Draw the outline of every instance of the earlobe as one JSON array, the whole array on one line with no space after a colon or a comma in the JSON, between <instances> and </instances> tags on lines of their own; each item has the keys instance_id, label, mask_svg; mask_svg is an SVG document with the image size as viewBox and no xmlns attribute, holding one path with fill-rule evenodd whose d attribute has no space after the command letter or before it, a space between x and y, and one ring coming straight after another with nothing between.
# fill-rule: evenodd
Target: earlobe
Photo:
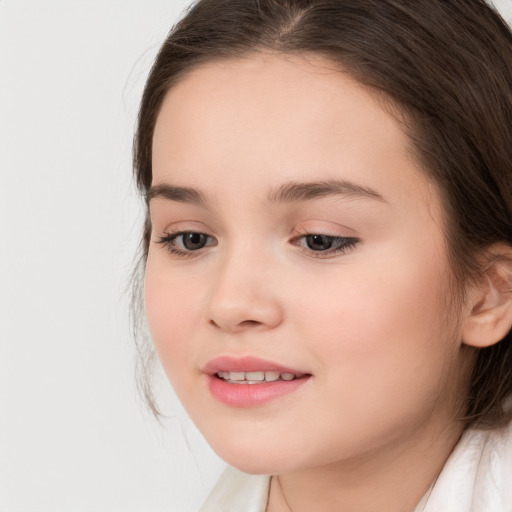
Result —
<instances>
[{"instance_id":1,"label":"earlobe","mask_svg":"<svg viewBox=\"0 0 512 512\"><path fill-rule=\"evenodd\" d=\"M462 341L467 345L479 348L484 348L496 344L504 338L512 327L512 255L508 246L500 245L500 251L491 251L496 255L492 264L485 272L479 284L475 285L470 315L465 320L462 332Z\"/></svg>"}]
</instances>

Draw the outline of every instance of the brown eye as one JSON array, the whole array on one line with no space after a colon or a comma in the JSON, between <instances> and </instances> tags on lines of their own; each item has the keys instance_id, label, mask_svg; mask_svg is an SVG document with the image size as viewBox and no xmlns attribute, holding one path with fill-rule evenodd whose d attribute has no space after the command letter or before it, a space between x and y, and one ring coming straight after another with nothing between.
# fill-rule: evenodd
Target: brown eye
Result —
<instances>
[{"instance_id":1,"label":"brown eye","mask_svg":"<svg viewBox=\"0 0 512 512\"><path fill-rule=\"evenodd\" d=\"M193 232L188 233L184 233L180 235L182 244L185 249L192 251L200 249L206 246L208 238L205 234L201 233Z\"/></svg>"},{"instance_id":2,"label":"brown eye","mask_svg":"<svg viewBox=\"0 0 512 512\"><path fill-rule=\"evenodd\" d=\"M343 255L347 253L354 248L358 244L360 240L356 238L311 233L304 235L292 240L293 245L297 245L310 256L321 258L330 258Z\"/></svg>"},{"instance_id":3,"label":"brown eye","mask_svg":"<svg viewBox=\"0 0 512 512\"><path fill-rule=\"evenodd\" d=\"M306 235L306 243L308 248L315 251L323 251L328 250L332 247L334 238L330 236L318 234L312 235Z\"/></svg>"},{"instance_id":4,"label":"brown eye","mask_svg":"<svg viewBox=\"0 0 512 512\"><path fill-rule=\"evenodd\" d=\"M168 233L159 238L157 242L161 244L172 254L178 257L188 257L192 255L202 254L201 250L210 246L217 245L217 241L212 237L203 233L197 232L180 232L172 234Z\"/></svg>"}]
</instances>

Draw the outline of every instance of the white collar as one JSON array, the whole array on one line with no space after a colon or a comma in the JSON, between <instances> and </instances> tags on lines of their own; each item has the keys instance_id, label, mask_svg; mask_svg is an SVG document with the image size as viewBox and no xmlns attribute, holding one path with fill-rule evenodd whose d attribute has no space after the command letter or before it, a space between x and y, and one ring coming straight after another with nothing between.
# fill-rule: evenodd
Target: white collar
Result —
<instances>
[{"instance_id":1,"label":"white collar","mask_svg":"<svg viewBox=\"0 0 512 512\"><path fill-rule=\"evenodd\" d=\"M512 423L504 427L492 430L482 430L470 429L465 432L446 463L434 486L426 494L413 512L512 512ZM199 512L265 512L270 484L270 477L265 475L254 476L243 473L229 466L222 475Z\"/></svg>"}]
</instances>

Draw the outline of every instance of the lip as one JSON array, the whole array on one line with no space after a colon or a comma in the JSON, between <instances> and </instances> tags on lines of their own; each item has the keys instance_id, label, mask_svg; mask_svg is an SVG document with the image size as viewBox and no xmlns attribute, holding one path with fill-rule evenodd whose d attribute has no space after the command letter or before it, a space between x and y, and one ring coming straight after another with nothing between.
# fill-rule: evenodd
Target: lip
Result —
<instances>
[{"instance_id":1,"label":"lip","mask_svg":"<svg viewBox=\"0 0 512 512\"><path fill-rule=\"evenodd\" d=\"M220 402L231 407L244 408L257 407L299 390L305 383L309 381L312 375L274 362L251 356L238 357L222 356L210 360L203 369L211 395ZM291 373L301 376L289 381L279 380L275 381L250 384L234 384L226 382L216 375L219 371L245 372L258 371L277 371L281 373Z\"/></svg>"},{"instance_id":2,"label":"lip","mask_svg":"<svg viewBox=\"0 0 512 512\"><path fill-rule=\"evenodd\" d=\"M261 371L278 371L281 373L292 373L298 375L304 375L306 372L284 366L271 361L252 356L244 356L240 357L228 356L221 356L213 359L206 363L203 369L203 372L209 375L214 375L220 371L246 372Z\"/></svg>"}]
</instances>

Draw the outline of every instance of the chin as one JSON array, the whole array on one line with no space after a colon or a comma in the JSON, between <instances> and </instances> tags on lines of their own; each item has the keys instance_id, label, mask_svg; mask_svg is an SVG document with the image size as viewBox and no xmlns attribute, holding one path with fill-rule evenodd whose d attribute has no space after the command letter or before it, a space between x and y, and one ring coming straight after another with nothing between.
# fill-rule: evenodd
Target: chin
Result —
<instances>
[{"instance_id":1,"label":"chin","mask_svg":"<svg viewBox=\"0 0 512 512\"><path fill-rule=\"evenodd\" d=\"M255 459L247 458L242 455L235 457L225 457L219 454L224 461L230 465L245 473L255 475L268 475L279 474L287 472L288 467L282 464L277 463L271 456L269 452L265 457L261 457L256 460Z\"/></svg>"},{"instance_id":2,"label":"chin","mask_svg":"<svg viewBox=\"0 0 512 512\"><path fill-rule=\"evenodd\" d=\"M240 438L235 441L223 439L212 442L208 439L207 440L212 448L220 458L230 465L245 473L256 475L267 475L278 474L289 471L293 463L289 455L277 451L274 447L266 446L253 442L249 438L241 439Z\"/></svg>"}]
</instances>

